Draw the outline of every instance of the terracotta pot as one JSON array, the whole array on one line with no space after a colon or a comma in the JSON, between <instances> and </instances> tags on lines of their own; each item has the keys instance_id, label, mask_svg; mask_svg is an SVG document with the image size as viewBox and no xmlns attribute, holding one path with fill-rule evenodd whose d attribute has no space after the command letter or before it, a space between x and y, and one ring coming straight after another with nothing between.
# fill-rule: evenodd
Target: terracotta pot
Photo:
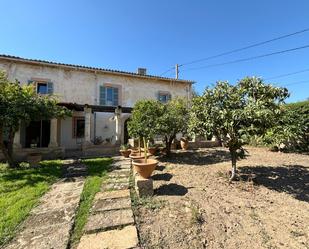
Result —
<instances>
[{"instance_id":1,"label":"terracotta pot","mask_svg":"<svg viewBox=\"0 0 309 249\"><path fill-rule=\"evenodd\" d=\"M142 151L141 155L138 151L137 153L131 153L129 157L134 160L137 159L141 159L145 157L144 153ZM149 153L147 153L147 156L151 156L151 154Z\"/></svg>"},{"instance_id":2,"label":"terracotta pot","mask_svg":"<svg viewBox=\"0 0 309 249\"><path fill-rule=\"evenodd\" d=\"M189 141L185 138L181 138L180 143L181 147L183 150L187 150L188 149Z\"/></svg>"},{"instance_id":3,"label":"terracotta pot","mask_svg":"<svg viewBox=\"0 0 309 249\"><path fill-rule=\"evenodd\" d=\"M29 163L31 167L38 167L39 165L39 163L42 159L42 155L39 153L31 153L27 155L27 160Z\"/></svg>"},{"instance_id":4,"label":"terracotta pot","mask_svg":"<svg viewBox=\"0 0 309 249\"><path fill-rule=\"evenodd\" d=\"M133 149L130 149L131 153L139 153L139 150L135 148L131 148Z\"/></svg>"},{"instance_id":5,"label":"terracotta pot","mask_svg":"<svg viewBox=\"0 0 309 249\"><path fill-rule=\"evenodd\" d=\"M158 161L154 159L147 159L147 162L145 162L145 159L135 159L137 160L133 160L133 164L136 172L142 177L147 179L148 178L150 177L152 173L155 169L158 164Z\"/></svg>"},{"instance_id":6,"label":"terracotta pot","mask_svg":"<svg viewBox=\"0 0 309 249\"><path fill-rule=\"evenodd\" d=\"M155 147L150 147L149 149L148 147L148 151L151 155L155 155L155 154L157 150L157 148Z\"/></svg>"},{"instance_id":7,"label":"terracotta pot","mask_svg":"<svg viewBox=\"0 0 309 249\"><path fill-rule=\"evenodd\" d=\"M130 150L120 150L121 155L125 157L126 158L128 158L131 152Z\"/></svg>"},{"instance_id":8,"label":"terracotta pot","mask_svg":"<svg viewBox=\"0 0 309 249\"><path fill-rule=\"evenodd\" d=\"M144 154L142 152L141 154L138 152L131 152L131 155L130 153L129 157L134 160L135 159L139 159L144 158Z\"/></svg>"}]
</instances>

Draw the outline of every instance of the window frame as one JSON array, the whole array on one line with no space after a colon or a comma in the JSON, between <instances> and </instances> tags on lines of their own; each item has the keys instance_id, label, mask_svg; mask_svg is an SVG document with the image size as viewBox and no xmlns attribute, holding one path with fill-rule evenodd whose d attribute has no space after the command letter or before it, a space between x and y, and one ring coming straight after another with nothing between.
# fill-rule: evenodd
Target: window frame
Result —
<instances>
[{"instance_id":1,"label":"window frame","mask_svg":"<svg viewBox=\"0 0 309 249\"><path fill-rule=\"evenodd\" d=\"M110 106L114 107L121 106L122 104L122 86L117 84L105 83L99 86L99 105L104 106ZM118 89L118 98L117 105L107 105L107 88L114 88ZM106 88L105 97L105 103L102 104L101 101L101 87ZM114 102L114 99L111 101ZM114 93L113 94L114 96Z\"/></svg>"},{"instance_id":2,"label":"window frame","mask_svg":"<svg viewBox=\"0 0 309 249\"><path fill-rule=\"evenodd\" d=\"M158 101L164 104L168 103L172 98L172 96L170 92L168 91L159 91L158 94ZM165 102L161 101L161 96L166 96L166 100Z\"/></svg>"}]
</instances>

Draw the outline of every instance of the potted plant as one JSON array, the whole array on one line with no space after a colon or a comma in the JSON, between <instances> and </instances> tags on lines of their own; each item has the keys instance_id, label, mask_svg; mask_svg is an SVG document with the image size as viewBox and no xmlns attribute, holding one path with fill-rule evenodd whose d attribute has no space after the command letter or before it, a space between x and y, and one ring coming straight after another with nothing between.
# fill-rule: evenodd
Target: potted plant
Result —
<instances>
[{"instance_id":1,"label":"potted plant","mask_svg":"<svg viewBox=\"0 0 309 249\"><path fill-rule=\"evenodd\" d=\"M155 154L157 150L157 148L154 143L149 143L149 145L148 150L149 154L154 155L155 155Z\"/></svg>"},{"instance_id":2,"label":"potted plant","mask_svg":"<svg viewBox=\"0 0 309 249\"><path fill-rule=\"evenodd\" d=\"M187 138L186 137L182 137L180 140L180 143L182 150L187 150L189 145L189 142Z\"/></svg>"},{"instance_id":3,"label":"potted plant","mask_svg":"<svg viewBox=\"0 0 309 249\"><path fill-rule=\"evenodd\" d=\"M148 153L148 145L149 141L147 141L145 137L143 138L144 144L144 156L143 158L135 159L133 160L133 164L136 172L142 177L145 178L149 178L155 169L158 164L158 161L154 159L150 159L147 157L151 154Z\"/></svg>"},{"instance_id":4,"label":"potted plant","mask_svg":"<svg viewBox=\"0 0 309 249\"><path fill-rule=\"evenodd\" d=\"M162 111L162 105L158 101L150 100L141 100L136 103L134 107L132 112L131 119L128 123L128 127L129 135L136 138L143 138L143 149L144 147L143 156L139 150L138 158L134 158L132 163L136 171L141 177L146 178L150 177L150 176L156 167L158 163L158 161L154 159L149 159L150 154L148 150L149 146L149 140L155 136L158 131L157 123ZM140 148L140 141L139 146Z\"/></svg>"},{"instance_id":5,"label":"potted plant","mask_svg":"<svg viewBox=\"0 0 309 249\"><path fill-rule=\"evenodd\" d=\"M42 160L42 156L41 153L37 153L33 152L34 153L29 153L27 156L27 160L29 163L31 168L32 167L37 167L39 166L39 162Z\"/></svg>"},{"instance_id":6,"label":"potted plant","mask_svg":"<svg viewBox=\"0 0 309 249\"><path fill-rule=\"evenodd\" d=\"M125 157L126 158L128 158L131 152L129 149L129 146L125 144L124 144L120 146L120 151L121 155Z\"/></svg>"}]
</instances>

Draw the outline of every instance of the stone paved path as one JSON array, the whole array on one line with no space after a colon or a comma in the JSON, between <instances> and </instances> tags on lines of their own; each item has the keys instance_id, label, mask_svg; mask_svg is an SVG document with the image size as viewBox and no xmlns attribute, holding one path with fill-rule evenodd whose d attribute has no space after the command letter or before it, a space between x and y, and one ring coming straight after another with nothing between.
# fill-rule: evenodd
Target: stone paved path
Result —
<instances>
[{"instance_id":1,"label":"stone paved path","mask_svg":"<svg viewBox=\"0 0 309 249\"><path fill-rule=\"evenodd\" d=\"M42 197L38 206L33 209L28 217L21 226L16 236L6 248L11 249L66 249L69 243L70 233L72 229L76 212L80 199L80 195L82 191L84 183L84 176L86 173L86 166L74 160L66 160L64 163L64 178L52 185L51 189Z\"/></svg>"},{"instance_id":2,"label":"stone paved path","mask_svg":"<svg viewBox=\"0 0 309 249\"><path fill-rule=\"evenodd\" d=\"M129 187L130 165L130 160L119 157L114 157L113 167L113 171L110 172L108 181L103 184L101 188L101 191L96 194L89 218L84 229L85 233L82 237L77 249L121 249L138 248L138 240L137 231L134 222L133 212L132 211Z\"/></svg>"}]
</instances>

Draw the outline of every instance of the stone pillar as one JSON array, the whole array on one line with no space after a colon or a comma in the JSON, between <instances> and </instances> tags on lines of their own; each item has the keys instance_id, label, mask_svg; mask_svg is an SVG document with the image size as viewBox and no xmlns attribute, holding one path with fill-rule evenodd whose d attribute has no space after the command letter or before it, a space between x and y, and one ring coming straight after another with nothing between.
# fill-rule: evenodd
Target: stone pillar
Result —
<instances>
[{"instance_id":1,"label":"stone pillar","mask_svg":"<svg viewBox=\"0 0 309 249\"><path fill-rule=\"evenodd\" d=\"M150 178L146 179L142 177L137 174L135 174L135 189L139 197L148 197L153 195L154 193L153 186L153 182L152 178Z\"/></svg>"},{"instance_id":2,"label":"stone pillar","mask_svg":"<svg viewBox=\"0 0 309 249\"><path fill-rule=\"evenodd\" d=\"M17 130L14 136L13 147L14 148L22 148L21 141L21 130L19 126L18 132Z\"/></svg>"},{"instance_id":3,"label":"stone pillar","mask_svg":"<svg viewBox=\"0 0 309 249\"><path fill-rule=\"evenodd\" d=\"M85 118L85 129L84 140L84 144L91 144L91 114L92 112L91 108L85 106L84 108Z\"/></svg>"},{"instance_id":4,"label":"stone pillar","mask_svg":"<svg viewBox=\"0 0 309 249\"><path fill-rule=\"evenodd\" d=\"M54 119L51 119L50 124L50 141L48 147L58 147L57 136L57 130L58 120L56 118L52 118Z\"/></svg>"},{"instance_id":5,"label":"stone pillar","mask_svg":"<svg viewBox=\"0 0 309 249\"><path fill-rule=\"evenodd\" d=\"M121 142L121 117L122 111L120 107L117 107L115 110L115 114L116 136L116 143L120 144Z\"/></svg>"}]
</instances>

